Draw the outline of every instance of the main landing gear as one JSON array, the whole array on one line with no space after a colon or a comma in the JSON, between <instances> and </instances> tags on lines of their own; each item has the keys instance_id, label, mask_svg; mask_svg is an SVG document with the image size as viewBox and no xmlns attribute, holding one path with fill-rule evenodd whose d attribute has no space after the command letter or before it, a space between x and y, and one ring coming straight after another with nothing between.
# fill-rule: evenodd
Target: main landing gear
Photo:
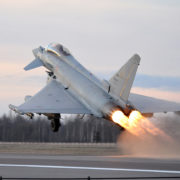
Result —
<instances>
[{"instance_id":1,"label":"main landing gear","mask_svg":"<svg viewBox=\"0 0 180 180\"><path fill-rule=\"evenodd\" d=\"M51 120L51 128L53 132L57 132L58 131L60 126L61 126L60 120L61 116L60 114L50 114L52 115L48 116L48 119Z\"/></svg>"},{"instance_id":2,"label":"main landing gear","mask_svg":"<svg viewBox=\"0 0 180 180\"><path fill-rule=\"evenodd\" d=\"M60 120L58 119L52 119L51 122L51 128L53 132L57 132L59 130L60 124Z\"/></svg>"}]
</instances>

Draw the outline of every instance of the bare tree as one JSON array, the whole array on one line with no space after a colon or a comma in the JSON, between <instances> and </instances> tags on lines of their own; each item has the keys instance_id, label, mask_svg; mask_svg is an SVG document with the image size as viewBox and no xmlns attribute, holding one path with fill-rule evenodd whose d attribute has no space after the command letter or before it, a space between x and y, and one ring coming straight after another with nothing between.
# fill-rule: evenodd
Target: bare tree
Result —
<instances>
[{"instance_id":1,"label":"bare tree","mask_svg":"<svg viewBox=\"0 0 180 180\"><path fill-rule=\"evenodd\" d=\"M73 120L66 117L65 118L66 123L62 125L58 133L51 132L50 123L47 119L41 117L34 119L30 120L21 116L17 116L13 117L11 116L3 115L0 119L0 141L17 142L116 142L117 136L121 133L121 129L113 123L109 121L103 119L91 117L85 119L81 119L78 115Z\"/></svg>"}]
</instances>

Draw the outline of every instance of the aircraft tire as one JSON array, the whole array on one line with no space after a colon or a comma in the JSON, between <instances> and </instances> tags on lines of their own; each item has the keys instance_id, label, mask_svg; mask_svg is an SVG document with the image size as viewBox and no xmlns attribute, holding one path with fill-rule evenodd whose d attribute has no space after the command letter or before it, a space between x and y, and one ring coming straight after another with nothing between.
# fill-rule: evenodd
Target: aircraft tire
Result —
<instances>
[{"instance_id":1,"label":"aircraft tire","mask_svg":"<svg viewBox=\"0 0 180 180\"><path fill-rule=\"evenodd\" d=\"M60 124L60 120L56 118L55 119L51 119L51 128L53 132L57 132L59 130Z\"/></svg>"}]
</instances>

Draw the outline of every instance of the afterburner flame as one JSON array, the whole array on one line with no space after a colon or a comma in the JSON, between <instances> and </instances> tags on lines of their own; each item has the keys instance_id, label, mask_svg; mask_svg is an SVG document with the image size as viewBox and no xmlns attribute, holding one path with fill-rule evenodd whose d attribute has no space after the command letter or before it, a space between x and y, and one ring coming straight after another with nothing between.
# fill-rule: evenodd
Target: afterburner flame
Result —
<instances>
[{"instance_id":1,"label":"afterburner flame","mask_svg":"<svg viewBox=\"0 0 180 180\"><path fill-rule=\"evenodd\" d=\"M142 118L142 116L140 112L136 111L132 111L129 117L129 118L125 115L124 114L122 111L118 110L112 113L112 119L113 121L129 131L132 131L132 129L133 129L138 125L136 125L138 120ZM134 133L135 135L135 130L133 130L133 135Z\"/></svg>"},{"instance_id":2,"label":"afterburner flame","mask_svg":"<svg viewBox=\"0 0 180 180\"><path fill-rule=\"evenodd\" d=\"M123 127L127 125L128 121L128 117L124 115L125 114L121 111L118 110L116 111L112 114L112 118L114 122L122 126Z\"/></svg>"},{"instance_id":3,"label":"afterburner flame","mask_svg":"<svg viewBox=\"0 0 180 180\"><path fill-rule=\"evenodd\" d=\"M133 134L138 136L141 135L148 133L154 135L163 134L163 132L154 126L147 118L143 117L141 113L140 112L135 110L130 113L129 118L121 111L119 110L112 112L112 119L113 121L121 126Z\"/></svg>"}]
</instances>

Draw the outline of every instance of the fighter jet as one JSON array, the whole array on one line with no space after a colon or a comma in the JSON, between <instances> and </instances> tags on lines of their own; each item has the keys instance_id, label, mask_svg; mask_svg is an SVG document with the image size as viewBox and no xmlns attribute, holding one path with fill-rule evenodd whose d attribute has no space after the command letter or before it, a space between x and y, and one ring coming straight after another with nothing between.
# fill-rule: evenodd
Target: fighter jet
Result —
<instances>
[{"instance_id":1,"label":"fighter jet","mask_svg":"<svg viewBox=\"0 0 180 180\"><path fill-rule=\"evenodd\" d=\"M137 94L130 93L131 88L136 74L137 69L140 63L140 56L136 54L129 59L126 64L121 67L119 71L112 76L109 81L105 80L101 80L94 75L79 63L66 47L57 43L51 43L45 48L41 46L39 48L33 49L33 53L36 59L24 68L26 71L43 66L47 69L48 79L47 84L43 89L33 96L25 96L25 102L19 106L9 105L10 109L22 115L27 115L32 118L34 114L45 115L51 122L51 127L54 132L58 131L60 124L61 114L87 114L95 116L95 117L104 118L111 121L117 117L115 116L124 116L128 117L135 110L139 112L144 116L152 117L154 113L161 112L176 112L180 111L180 104Z\"/></svg>"}]
</instances>

